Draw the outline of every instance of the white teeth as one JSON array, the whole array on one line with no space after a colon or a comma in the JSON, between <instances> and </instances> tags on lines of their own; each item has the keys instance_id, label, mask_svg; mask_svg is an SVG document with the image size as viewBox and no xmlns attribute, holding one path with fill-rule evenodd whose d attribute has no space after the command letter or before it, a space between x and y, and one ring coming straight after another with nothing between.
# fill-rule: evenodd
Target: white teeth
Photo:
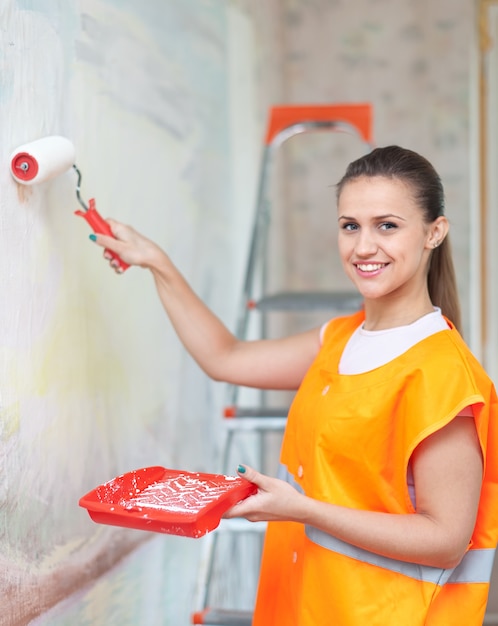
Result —
<instances>
[{"instance_id":1,"label":"white teeth","mask_svg":"<svg viewBox=\"0 0 498 626\"><path fill-rule=\"evenodd\" d=\"M357 264L357 267L362 271L366 272L370 272L378 270L382 268L386 264Z\"/></svg>"}]
</instances>

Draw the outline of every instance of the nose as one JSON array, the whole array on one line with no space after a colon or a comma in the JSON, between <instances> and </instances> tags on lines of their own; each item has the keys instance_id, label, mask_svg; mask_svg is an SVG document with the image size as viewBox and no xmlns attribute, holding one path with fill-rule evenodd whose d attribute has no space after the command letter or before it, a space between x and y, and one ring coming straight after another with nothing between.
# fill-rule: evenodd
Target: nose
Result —
<instances>
[{"instance_id":1,"label":"nose","mask_svg":"<svg viewBox=\"0 0 498 626\"><path fill-rule=\"evenodd\" d=\"M378 249L378 245L376 241L375 237L372 232L368 229L361 229L358 233L355 243L355 252L359 257L366 258L375 255Z\"/></svg>"}]
</instances>

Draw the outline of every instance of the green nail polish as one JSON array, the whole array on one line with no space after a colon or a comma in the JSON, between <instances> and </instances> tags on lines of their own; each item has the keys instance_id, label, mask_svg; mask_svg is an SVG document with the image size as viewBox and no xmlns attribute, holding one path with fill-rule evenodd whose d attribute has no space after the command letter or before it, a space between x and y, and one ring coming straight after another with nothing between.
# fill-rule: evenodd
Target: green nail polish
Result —
<instances>
[{"instance_id":1,"label":"green nail polish","mask_svg":"<svg viewBox=\"0 0 498 626\"><path fill-rule=\"evenodd\" d=\"M95 234L90 234L89 237L90 240L94 242L95 242L97 238Z\"/></svg>"},{"instance_id":2,"label":"green nail polish","mask_svg":"<svg viewBox=\"0 0 498 626\"><path fill-rule=\"evenodd\" d=\"M241 465L239 465L237 469L238 473L244 473L246 472L246 468Z\"/></svg>"}]
</instances>

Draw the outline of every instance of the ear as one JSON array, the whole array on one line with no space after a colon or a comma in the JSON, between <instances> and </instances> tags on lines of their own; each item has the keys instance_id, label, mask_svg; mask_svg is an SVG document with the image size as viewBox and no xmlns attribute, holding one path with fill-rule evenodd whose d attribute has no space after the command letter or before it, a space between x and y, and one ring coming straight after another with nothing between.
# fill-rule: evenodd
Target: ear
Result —
<instances>
[{"instance_id":1,"label":"ear","mask_svg":"<svg viewBox=\"0 0 498 626\"><path fill-rule=\"evenodd\" d=\"M448 234L449 228L449 224L447 218L444 216L439 216L435 221L430 224L427 236L426 243L426 248L435 248L439 246Z\"/></svg>"}]
</instances>

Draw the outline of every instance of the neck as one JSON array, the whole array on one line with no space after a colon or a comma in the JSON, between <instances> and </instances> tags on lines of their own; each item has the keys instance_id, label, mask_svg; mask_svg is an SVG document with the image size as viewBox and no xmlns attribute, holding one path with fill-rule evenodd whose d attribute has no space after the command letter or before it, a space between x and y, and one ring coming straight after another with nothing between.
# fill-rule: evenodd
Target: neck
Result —
<instances>
[{"instance_id":1,"label":"neck","mask_svg":"<svg viewBox=\"0 0 498 626\"><path fill-rule=\"evenodd\" d=\"M395 302L386 304L385 302L369 301L365 301L365 319L364 326L365 330L383 330L411 324L427 314L434 312L434 307L428 296L415 305L406 306L406 303L399 303Z\"/></svg>"}]
</instances>

